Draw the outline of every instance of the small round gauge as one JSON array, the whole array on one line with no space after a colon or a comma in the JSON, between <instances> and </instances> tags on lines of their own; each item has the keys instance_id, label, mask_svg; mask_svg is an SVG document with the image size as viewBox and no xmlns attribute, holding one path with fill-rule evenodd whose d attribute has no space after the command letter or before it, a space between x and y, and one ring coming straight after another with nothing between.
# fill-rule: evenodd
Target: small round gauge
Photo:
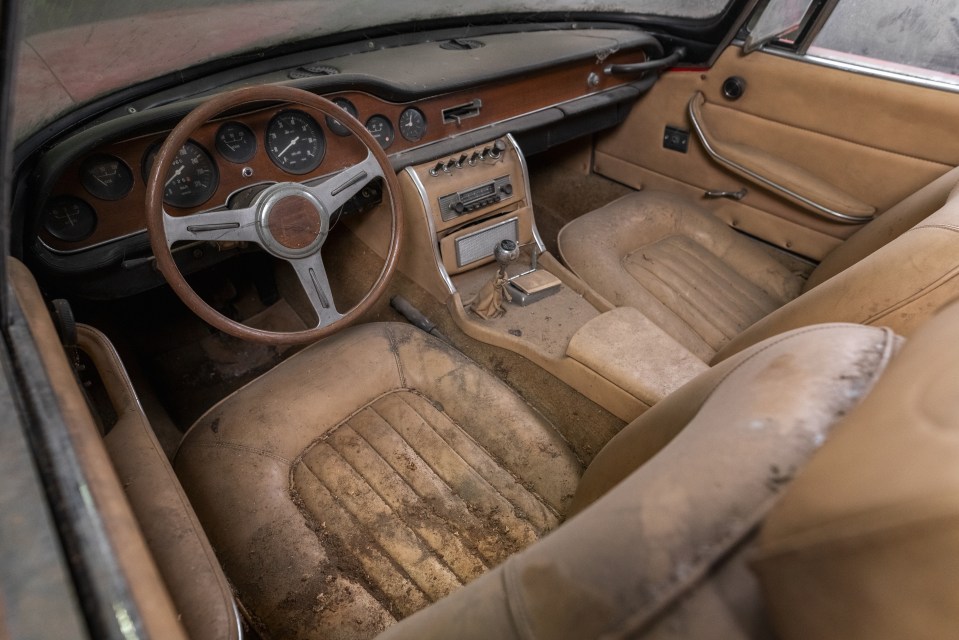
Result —
<instances>
[{"instance_id":1,"label":"small round gauge","mask_svg":"<svg viewBox=\"0 0 959 640\"><path fill-rule=\"evenodd\" d=\"M347 136L351 135L350 131L340 121L329 116L326 116L326 124L333 133L339 136ZM346 98L335 98L332 102L347 112L356 119L358 116L358 112L354 104Z\"/></svg>"},{"instance_id":2,"label":"small round gauge","mask_svg":"<svg viewBox=\"0 0 959 640\"><path fill-rule=\"evenodd\" d=\"M426 132L427 124L424 114L416 108L411 107L404 110L400 116L399 125L401 135L406 139L413 142L421 140Z\"/></svg>"},{"instance_id":3,"label":"small round gauge","mask_svg":"<svg viewBox=\"0 0 959 640\"><path fill-rule=\"evenodd\" d=\"M100 199L113 201L121 199L129 193L133 186L133 172L123 161L113 155L97 154L85 160L80 169L81 181L86 190L92 195Z\"/></svg>"},{"instance_id":4,"label":"small round gauge","mask_svg":"<svg viewBox=\"0 0 959 640\"><path fill-rule=\"evenodd\" d=\"M392 144L394 140L394 129L392 124L385 116L379 115L374 115L366 121L366 128L378 142L383 149L389 148Z\"/></svg>"},{"instance_id":5,"label":"small round gauge","mask_svg":"<svg viewBox=\"0 0 959 640\"><path fill-rule=\"evenodd\" d=\"M44 205L41 216L43 228L53 237L66 242L77 242L85 239L92 234L97 224L97 218L94 210L87 202L72 196L60 196L49 199Z\"/></svg>"},{"instance_id":6,"label":"small round gauge","mask_svg":"<svg viewBox=\"0 0 959 640\"><path fill-rule=\"evenodd\" d=\"M273 117L267 128L266 141L267 152L274 164L287 172L295 174L305 174L319 166L325 154L326 142L318 123L310 116L302 111L286 110Z\"/></svg>"},{"instance_id":7,"label":"small round gauge","mask_svg":"<svg viewBox=\"0 0 959 640\"><path fill-rule=\"evenodd\" d=\"M188 208L198 206L207 201L216 191L219 179L217 167L209 153L200 145L190 139L176 153L165 181L163 194L165 204L180 208ZM160 146L159 142L146 153L143 166L144 182L148 180L149 173Z\"/></svg>"},{"instance_id":8,"label":"small round gauge","mask_svg":"<svg viewBox=\"0 0 959 640\"><path fill-rule=\"evenodd\" d=\"M248 162L255 154L257 147L256 137L250 128L240 122L227 122L220 126L216 135L215 146L220 155L229 161L237 164Z\"/></svg>"}]
</instances>

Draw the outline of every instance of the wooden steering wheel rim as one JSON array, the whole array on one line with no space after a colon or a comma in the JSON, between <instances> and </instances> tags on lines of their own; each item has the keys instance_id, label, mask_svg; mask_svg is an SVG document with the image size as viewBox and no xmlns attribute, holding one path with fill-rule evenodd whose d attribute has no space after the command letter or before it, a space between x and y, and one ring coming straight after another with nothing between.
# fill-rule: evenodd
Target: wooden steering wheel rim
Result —
<instances>
[{"instance_id":1,"label":"wooden steering wheel rim","mask_svg":"<svg viewBox=\"0 0 959 640\"><path fill-rule=\"evenodd\" d=\"M370 308L384 293L396 267L402 236L403 215L398 180L384 151L363 125L327 99L293 87L277 86L260 86L244 88L218 95L190 112L173 130L163 143L150 170L146 195L146 218L151 245L159 270L179 298L202 319L216 328L235 337L261 343L275 345L308 343L321 339L349 325ZM375 159L382 171L391 210L391 239L385 263L376 281L360 302L329 324L295 332L273 332L246 326L215 311L188 284L177 267L167 242L163 219L163 199L164 179L175 154L199 127L226 110L249 102L276 102L294 104L314 109L337 120L362 142Z\"/></svg>"}]
</instances>

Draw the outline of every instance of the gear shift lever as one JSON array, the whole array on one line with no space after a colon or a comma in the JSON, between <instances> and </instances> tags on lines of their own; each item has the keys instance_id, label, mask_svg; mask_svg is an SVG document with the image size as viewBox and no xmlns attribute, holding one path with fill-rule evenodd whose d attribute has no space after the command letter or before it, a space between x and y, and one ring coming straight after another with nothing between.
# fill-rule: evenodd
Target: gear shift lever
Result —
<instances>
[{"instance_id":1,"label":"gear shift lever","mask_svg":"<svg viewBox=\"0 0 959 640\"><path fill-rule=\"evenodd\" d=\"M498 270L491 280L483 286L469 305L473 312L487 320L499 317L507 313L502 300L512 300L512 296L505 287L509 280L507 270L508 266L519 258L520 252L519 246L514 240L504 239L494 247L493 255L498 265Z\"/></svg>"},{"instance_id":2,"label":"gear shift lever","mask_svg":"<svg viewBox=\"0 0 959 640\"><path fill-rule=\"evenodd\" d=\"M508 239L503 239L494 249L494 257L500 268L500 272L503 277L506 277L506 269L508 265L517 260L520 254L519 246L514 240Z\"/></svg>"}]
</instances>

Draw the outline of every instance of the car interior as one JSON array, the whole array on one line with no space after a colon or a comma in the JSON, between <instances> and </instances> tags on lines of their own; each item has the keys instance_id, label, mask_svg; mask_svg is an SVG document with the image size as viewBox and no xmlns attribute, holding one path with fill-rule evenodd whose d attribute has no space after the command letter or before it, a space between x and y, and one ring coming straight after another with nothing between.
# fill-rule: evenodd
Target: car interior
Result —
<instances>
[{"instance_id":1,"label":"car interior","mask_svg":"<svg viewBox=\"0 0 959 640\"><path fill-rule=\"evenodd\" d=\"M146 638L754 638L947 637L956 612L956 439L959 362L959 145L956 92L810 62L798 53L743 44L748 12L729 10L713 20L479 20L465 28L438 25L352 38L212 72L206 77L36 134L18 147L8 276L27 339L36 344L84 478Z\"/></svg>"}]
</instances>

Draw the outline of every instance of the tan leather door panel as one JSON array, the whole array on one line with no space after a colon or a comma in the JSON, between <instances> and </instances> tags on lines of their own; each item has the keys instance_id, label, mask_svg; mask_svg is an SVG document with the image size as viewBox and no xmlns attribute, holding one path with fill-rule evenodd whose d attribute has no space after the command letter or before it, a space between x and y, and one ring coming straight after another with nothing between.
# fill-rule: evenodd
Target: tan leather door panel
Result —
<instances>
[{"instance_id":1,"label":"tan leather door panel","mask_svg":"<svg viewBox=\"0 0 959 640\"><path fill-rule=\"evenodd\" d=\"M694 104L703 123L708 123L708 135L725 151L739 159L748 158L757 172L787 179L828 202L839 203L859 218L879 214L959 163L959 138L954 131L959 105L959 94L865 76L762 52L743 56L738 47L730 47L709 71L676 71L667 73L637 105L621 126L596 140L594 171L635 188L658 188L683 193L714 211L724 221L746 232L817 260L861 225L831 221L823 214L711 158L698 138L689 115L689 103L700 91L703 99ZM690 131L688 153L664 149L663 138L666 125ZM747 82L744 96L735 102L722 97L723 80L738 75ZM736 192L745 187L748 194L740 201L704 198L705 190Z\"/></svg>"}]
</instances>

